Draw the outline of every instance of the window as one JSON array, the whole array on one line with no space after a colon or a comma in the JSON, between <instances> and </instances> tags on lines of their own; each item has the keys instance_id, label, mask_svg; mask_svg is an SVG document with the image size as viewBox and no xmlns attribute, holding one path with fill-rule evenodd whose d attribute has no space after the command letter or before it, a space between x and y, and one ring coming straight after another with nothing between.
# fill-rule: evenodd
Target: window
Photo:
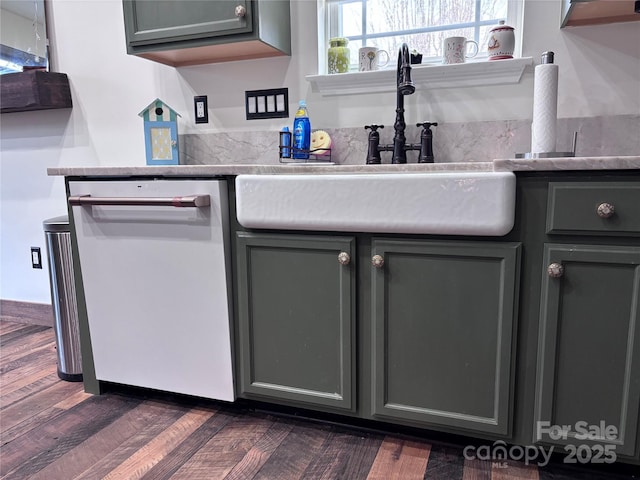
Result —
<instances>
[{"instance_id":1,"label":"window","mask_svg":"<svg viewBox=\"0 0 640 480\"><path fill-rule=\"evenodd\" d=\"M375 46L388 52L394 65L398 49L402 43L407 43L410 49L423 54L423 63L439 63L442 59L442 47L443 39L450 36L462 36L476 41L479 46L479 52L476 58L487 57L487 43L490 29L495 26L502 20L513 27L518 28L522 0L325 0L326 14L325 31L327 35L323 45L328 45L328 39L334 37L348 37L351 59L351 70L357 70L357 57L358 49L363 46Z\"/></svg>"}]
</instances>

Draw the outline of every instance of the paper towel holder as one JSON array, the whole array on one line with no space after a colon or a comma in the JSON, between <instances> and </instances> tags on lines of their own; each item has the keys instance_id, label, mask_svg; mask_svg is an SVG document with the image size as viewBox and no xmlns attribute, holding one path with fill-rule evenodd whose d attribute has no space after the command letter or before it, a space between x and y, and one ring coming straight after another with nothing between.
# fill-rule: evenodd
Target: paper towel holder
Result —
<instances>
[{"instance_id":1,"label":"paper towel holder","mask_svg":"<svg viewBox=\"0 0 640 480\"><path fill-rule=\"evenodd\" d=\"M576 130L573 135L572 147L572 151L558 152L548 152L534 153L530 152L524 153L516 153L514 158L519 159L523 158L526 159L555 158L570 157L575 157L575 155L577 144L577 139L578 133Z\"/></svg>"}]
</instances>

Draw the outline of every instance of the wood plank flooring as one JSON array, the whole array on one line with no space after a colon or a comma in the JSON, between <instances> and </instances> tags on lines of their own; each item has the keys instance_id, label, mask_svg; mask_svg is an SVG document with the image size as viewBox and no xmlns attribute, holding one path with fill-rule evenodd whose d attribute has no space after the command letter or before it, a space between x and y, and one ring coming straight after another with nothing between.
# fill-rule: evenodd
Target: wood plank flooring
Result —
<instances>
[{"instance_id":1,"label":"wood plank flooring","mask_svg":"<svg viewBox=\"0 0 640 480\"><path fill-rule=\"evenodd\" d=\"M2 320L0 326L0 478L5 479L69 480L74 479L235 479L239 480L340 479L353 480L364 479L493 480L522 479L561 480L580 479L589 480L638 478L635 472L614 473L588 470L569 470L561 464L539 469L514 462L497 465L487 461L465 460L460 446L442 445L409 435L385 433L267 413L242 406L145 391L125 389L96 396L83 393L82 384L60 381L56 374L55 339L51 328Z\"/></svg>"}]
</instances>

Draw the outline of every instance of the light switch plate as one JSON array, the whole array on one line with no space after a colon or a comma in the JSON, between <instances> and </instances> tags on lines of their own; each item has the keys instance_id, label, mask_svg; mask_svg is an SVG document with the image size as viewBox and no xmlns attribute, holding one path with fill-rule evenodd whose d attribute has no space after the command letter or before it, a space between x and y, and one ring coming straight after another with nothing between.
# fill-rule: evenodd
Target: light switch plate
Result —
<instances>
[{"instance_id":1,"label":"light switch plate","mask_svg":"<svg viewBox=\"0 0 640 480\"><path fill-rule=\"evenodd\" d=\"M278 88L276 89L245 91L246 120L274 118L289 118L288 103L288 88Z\"/></svg>"},{"instance_id":2,"label":"light switch plate","mask_svg":"<svg viewBox=\"0 0 640 480\"><path fill-rule=\"evenodd\" d=\"M195 123L198 124L204 123L208 123L208 103L207 96L195 96L194 101Z\"/></svg>"}]
</instances>

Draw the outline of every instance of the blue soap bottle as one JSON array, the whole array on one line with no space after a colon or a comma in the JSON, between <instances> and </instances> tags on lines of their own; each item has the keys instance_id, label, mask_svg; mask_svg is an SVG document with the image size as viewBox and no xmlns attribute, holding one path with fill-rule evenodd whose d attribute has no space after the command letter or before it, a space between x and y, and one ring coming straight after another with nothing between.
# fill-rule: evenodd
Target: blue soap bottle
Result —
<instances>
[{"instance_id":1,"label":"blue soap bottle","mask_svg":"<svg viewBox=\"0 0 640 480\"><path fill-rule=\"evenodd\" d=\"M293 130L293 158L298 159L308 159L309 157L311 131L311 127L305 100L300 100L298 108L294 119Z\"/></svg>"}]
</instances>

